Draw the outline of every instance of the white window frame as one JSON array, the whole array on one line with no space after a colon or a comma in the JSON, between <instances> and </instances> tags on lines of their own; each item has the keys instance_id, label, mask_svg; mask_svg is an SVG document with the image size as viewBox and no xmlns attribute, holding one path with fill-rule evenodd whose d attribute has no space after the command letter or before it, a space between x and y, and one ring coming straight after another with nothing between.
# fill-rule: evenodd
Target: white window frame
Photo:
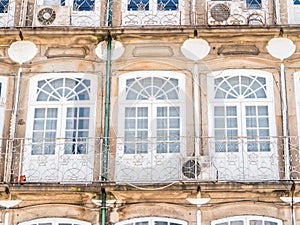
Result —
<instances>
[{"instance_id":1,"label":"white window frame","mask_svg":"<svg viewBox=\"0 0 300 225\"><path fill-rule=\"evenodd\" d=\"M44 218L40 219L37 219L29 221L19 223L18 225L38 225L42 223L51 223L51 225L59 225L61 223L68 223L72 225L91 225L91 223L89 222L73 219L59 218Z\"/></svg>"},{"instance_id":2,"label":"white window frame","mask_svg":"<svg viewBox=\"0 0 300 225\"><path fill-rule=\"evenodd\" d=\"M34 110L37 108L50 106L51 107L63 108L67 109L67 106L61 106L61 101L57 101L56 104L50 101L46 102L43 101L39 102L36 101L37 95L36 88L37 90L37 85L39 81L54 78L54 79L65 78L83 78L81 79L88 78L91 82L91 87L90 98L88 105L90 106L89 137L93 138L95 134L95 114L96 110L97 88L97 76L95 75L80 73L50 73L48 74L42 74L31 78L30 83L29 93L28 116L27 121L30 121L27 123L26 136L28 138L32 138L33 127L34 115ZM81 100L76 102L78 103L72 105L70 100L70 106L82 106ZM57 116L58 120L60 117L64 123L66 120L66 116L62 114L62 117ZM61 134L55 138L64 138L64 132L60 132ZM64 126L64 124L60 124L58 121L58 127ZM56 129L58 134L59 128Z\"/></svg>"},{"instance_id":3,"label":"white window frame","mask_svg":"<svg viewBox=\"0 0 300 225\"><path fill-rule=\"evenodd\" d=\"M173 106L172 100L155 100L155 104L150 100L142 100L144 102L140 103L142 101L140 100L126 100L126 81L129 79L139 77L145 78L148 77L162 77L175 78L179 81L178 85L179 89L179 99L175 100L175 105L180 108L180 138L185 137L186 133L186 128L185 95L185 79L184 74L179 73L175 72L161 71L136 71L138 72L133 72L120 75L119 86L119 112L125 111L125 108L132 104L134 107L141 106L141 107L146 106L146 107L151 104L155 105L155 108L162 106ZM124 137L125 128L124 125L125 119L124 114L118 113L119 117L118 118L118 137ZM179 154L185 154L185 141L181 139L180 150ZM152 130L152 135L148 136L150 139L156 136L157 127L155 127L155 130ZM151 116L148 116L149 119L155 119L154 110L153 109ZM149 123L153 123L151 120ZM148 150L148 154L150 153Z\"/></svg>"},{"instance_id":4,"label":"white window frame","mask_svg":"<svg viewBox=\"0 0 300 225\"><path fill-rule=\"evenodd\" d=\"M26 179L31 182L67 182L71 183L84 182L92 182L94 170L94 152L96 115L97 93L98 79L97 75L81 73L51 73L34 76L30 79L26 134L26 145L24 152L22 173L26 175ZM61 79L74 78L79 78L82 80L86 79L90 81L89 85L80 89L81 93L86 96L89 91L89 98L82 98L87 100L73 101L74 97L78 98L78 94L68 96L70 101L60 94L56 94L57 101L49 101L49 96L53 96L55 93L59 93L57 87L47 89L54 94L42 96L46 99L42 101L36 101L39 92L37 92L38 81L52 80ZM53 117L49 116L35 117L35 108L56 108L62 115L58 114ZM63 114L69 108L73 109L78 108L85 108L89 107L89 115L80 115L74 116L71 114ZM37 139L32 143L34 127L34 121L42 121L35 130L42 140ZM76 92L76 86L70 85L66 87L70 87L73 92L72 93ZM87 85L78 81L83 87ZM66 133L67 130L68 139L65 139ZM64 89L63 86L59 86L60 90ZM49 125L51 135L49 135ZM50 139L45 139L45 137L50 137ZM50 123L47 122L50 117Z\"/></svg>"},{"instance_id":5,"label":"white window frame","mask_svg":"<svg viewBox=\"0 0 300 225\"><path fill-rule=\"evenodd\" d=\"M7 88L8 78L6 77L0 76L1 89L0 96L0 119L1 117L0 126L0 139L3 138L3 132L4 126L5 114L5 110L7 94Z\"/></svg>"},{"instance_id":6,"label":"white window frame","mask_svg":"<svg viewBox=\"0 0 300 225\"><path fill-rule=\"evenodd\" d=\"M291 24L300 24L300 4L294 4L294 1L296 0L287 0L287 4L288 18L288 23Z\"/></svg>"},{"instance_id":7,"label":"white window frame","mask_svg":"<svg viewBox=\"0 0 300 225\"><path fill-rule=\"evenodd\" d=\"M211 225L216 225L220 224L227 223L227 225L228 225L233 221L242 221L245 223L242 225L250 225L249 221L254 220L260 220L264 222L265 221L277 223L277 225L283 225L282 220L270 217L262 216L249 215L245 216L236 216L223 218L216 220L215 220L211 222Z\"/></svg>"},{"instance_id":8,"label":"white window frame","mask_svg":"<svg viewBox=\"0 0 300 225\"><path fill-rule=\"evenodd\" d=\"M226 106L237 105L235 98L232 101L227 99L214 99L214 79L218 77L227 76L252 76L254 75L260 77L264 77L266 80L266 86L267 84L266 93L267 97L265 98L251 99L253 98L241 100L243 105L252 106L258 106L262 105L263 106L267 105L269 110L269 116L268 114L269 122L269 136L273 137L277 134L276 129L274 103L273 101L274 97L273 82L273 77L271 73L265 71L248 69L230 69L228 70L212 72L208 77L208 118L212 118L208 120L209 134L210 137L214 137L214 115L213 110L214 106L222 106L220 105ZM248 136L244 133L240 133L246 131L246 128L241 129L240 121L238 121L238 136ZM238 110L237 118L243 117L246 115L241 115L245 110Z\"/></svg>"},{"instance_id":9,"label":"white window frame","mask_svg":"<svg viewBox=\"0 0 300 225\"><path fill-rule=\"evenodd\" d=\"M123 74L119 76L118 111L117 144L115 178L116 182L136 183L163 182L168 182L180 179L180 174L178 169L182 158L186 156L186 93L185 74L171 71L137 71ZM129 113L126 121L125 114L125 108L147 107L148 113L145 117L137 116ZM159 112L158 107L164 107L169 108L178 106L180 113L178 117L178 111L173 109L168 112L173 112L172 115L165 112ZM135 132L139 131L141 127L146 130L144 134L139 133L139 139L132 135ZM126 128L128 132L127 139L124 139L125 133L125 122L128 122ZM159 124L164 126L158 126L158 119L164 120ZM159 139L155 136L164 137L166 139ZM160 78L163 80L155 80L152 78ZM129 100L126 99L127 93L129 94ZM161 117L156 117L158 111ZM173 132L175 137L169 137ZM140 119L134 121L134 117ZM141 125L148 124L148 127ZM133 94L134 93L139 93L139 95ZM127 150L124 146L129 147ZM128 92L127 89L132 91ZM177 136L178 132L180 136Z\"/></svg>"},{"instance_id":10,"label":"white window frame","mask_svg":"<svg viewBox=\"0 0 300 225\"><path fill-rule=\"evenodd\" d=\"M170 223L177 223L183 225L188 225L188 223L186 221L177 219L161 217L139 217L141 218L136 218L122 221L115 224L116 225L127 225L131 224L133 225L138 222L148 222L148 225L155 225L155 221L166 222L169 224Z\"/></svg>"}]
</instances>

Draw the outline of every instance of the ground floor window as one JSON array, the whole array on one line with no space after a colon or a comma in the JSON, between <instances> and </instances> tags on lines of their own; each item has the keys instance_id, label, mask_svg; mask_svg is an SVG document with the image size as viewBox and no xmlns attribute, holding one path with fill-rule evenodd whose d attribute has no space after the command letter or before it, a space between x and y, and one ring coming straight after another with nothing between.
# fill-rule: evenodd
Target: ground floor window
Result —
<instances>
[{"instance_id":1,"label":"ground floor window","mask_svg":"<svg viewBox=\"0 0 300 225\"><path fill-rule=\"evenodd\" d=\"M268 217L258 216L237 216L233 217L228 217L216 220L211 222L211 225L282 225L282 221L278 219Z\"/></svg>"},{"instance_id":2,"label":"ground floor window","mask_svg":"<svg viewBox=\"0 0 300 225\"><path fill-rule=\"evenodd\" d=\"M91 223L83 221L73 219L57 218L45 218L41 219L37 219L25 222L19 223L19 225L91 225Z\"/></svg>"}]
</instances>

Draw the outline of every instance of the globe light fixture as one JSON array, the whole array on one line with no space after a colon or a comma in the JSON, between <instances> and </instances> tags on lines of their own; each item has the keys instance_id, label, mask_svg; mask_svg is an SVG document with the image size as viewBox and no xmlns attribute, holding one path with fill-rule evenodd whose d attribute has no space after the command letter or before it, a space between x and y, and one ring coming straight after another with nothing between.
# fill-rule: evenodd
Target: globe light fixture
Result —
<instances>
[{"instance_id":1,"label":"globe light fixture","mask_svg":"<svg viewBox=\"0 0 300 225\"><path fill-rule=\"evenodd\" d=\"M112 43L111 56L111 60L115 60L121 57L125 50L121 42L113 40ZM96 54L101 60L106 61L107 59L107 41L103 41L99 43L95 49L95 52Z\"/></svg>"},{"instance_id":2,"label":"globe light fixture","mask_svg":"<svg viewBox=\"0 0 300 225\"><path fill-rule=\"evenodd\" d=\"M185 57L191 60L196 61L202 60L204 58L208 55L210 51L210 47L208 43L208 42L203 39L199 38L195 38L193 39L187 39L183 44L181 48L181 51Z\"/></svg>"},{"instance_id":3,"label":"globe light fixture","mask_svg":"<svg viewBox=\"0 0 300 225\"><path fill-rule=\"evenodd\" d=\"M25 41L21 40L23 41L17 41L12 43L9 48L8 51L8 55L11 60L20 64L21 65L25 62L27 62L34 58L34 57L37 53L38 50L36 46L33 42L29 41Z\"/></svg>"},{"instance_id":4,"label":"globe light fixture","mask_svg":"<svg viewBox=\"0 0 300 225\"><path fill-rule=\"evenodd\" d=\"M277 38L274 38L269 41L267 47L269 54L276 58L281 60L282 61L287 58L294 54L296 47L293 42L293 41L287 38L281 37Z\"/></svg>"}]
</instances>

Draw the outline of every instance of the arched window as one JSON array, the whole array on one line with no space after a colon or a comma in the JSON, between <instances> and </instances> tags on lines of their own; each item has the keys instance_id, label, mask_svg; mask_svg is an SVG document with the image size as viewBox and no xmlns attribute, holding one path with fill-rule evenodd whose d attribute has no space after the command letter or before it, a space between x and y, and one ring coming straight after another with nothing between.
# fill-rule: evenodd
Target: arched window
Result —
<instances>
[{"instance_id":1,"label":"arched window","mask_svg":"<svg viewBox=\"0 0 300 225\"><path fill-rule=\"evenodd\" d=\"M273 138L276 134L274 108L273 83L271 74L265 72L254 70L224 70L226 71L212 73L208 78L209 98L209 111L211 116L209 116L210 136L214 138L214 153L215 157L224 157L223 153L231 157L228 162L224 161L225 157L219 166L221 179L224 173L224 179L274 179L277 175L277 171L265 171L271 165L277 165L276 158L276 146ZM254 172L249 169L249 165L256 165ZM258 169L262 169L261 176L256 175ZM235 164L236 168L229 168L231 164ZM238 165L234 163L244 163ZM261 160L264 156L265 159Z\"/></svg>"},{"instance_id":2,"label":"arched window","mask_svg":"<svg viewBox=\"0 0 300 225\"><path fill-rule=\"evenodd\" d=\"M115 224L118 225L187 225L187 222L182 220L174 219L170 218L158 217L144 217L142 218L138 218L122 221Z\"/></svg>"},{"instance_id":3,"label":"arched window","mask_svg":"<svg viewBox=\"0 0 300 225\"><path fill-rule=\"evenodd\" d=\"M125 74L120 77L119 88L118 135L120 144L118 150L119 159L127 163L118 164L117 172L117 179L122 180L132 176L132 182L139 181L139 177L142 179L156 179L161 172L158 168L153 168L151 172L146 176L142 177L142 174L138 174L137 170L124 174L129 165L133 164L132 170L138 166L146 172L144 167L152 168L157 164L157 160L161 160L161 164L171 156L176 156L179 160L178 156L184 152L184 139L181 138L185 135L185 98L184 94L185 86L184 78L183 74L171 72L157 71L144 71ZM169 179L169 176L159 179ZM132 175L137 173L138 177ZM137 163L135 159L140 159ZM170 166L172 169L175 164Z\"/></svg>"},{"instance_id":4,"label":"arched window","mask_svg":"<svg viewBox=\"0 0 300 225\"><path fill-rule=\"evenodd\" d=\"M27 159L34 165L33 159L43 159L37 156L44 156L44 158L48 158L47 163L53 157L52 165L49 164L53 170L61 168L58 161L64 157L71 159L68 155L78 155L77 159L87 157L94 152L90 145L91 138L94 137L95 125L95 113L97 77L92 75L76 74L71 75L61 74L48 74L45 76L39 76L31 79L30 86L31 94L30 92L27 132L27 136L32 142L30 153L26 152ZM41 179L40 175L46 180L45 176L38 172L31 166L32 170L28 171L28 179L35 177ZM69 170L73 175L73 180L79 173L84 173L83 171ZM58 170L54 175L52 170L52 177L47 179L58 179L55 174L58 174ZM86 170L84 165L79 165L82 170ZM48 172L51 168L45 168ZM36 165L38 169L42 169ZM67 177L66 173L63 177Z\"/></svg>"},{"instance_id":5,"label":"arched window","mask_svg":"<svg viewBox=\"0 0 300 225\"><path fill-rule=\"evenodd\" d=\"M258 216L236 216L234 217L230 217L224 218L217 220L211 222L211 225L282 225L282 221L278 219L268 217Z\"/></svg>"},{"instance_id":6,"label":"arched window","mask_svg":"<svg viewBox=\"0 0 300 225\"><path fill-rule=\"evenodd\" d=\"M37 219L25 222L19 223L19 225L91 225L91 223L83 221L73 219L57 218L45 218L41 219Z\"/></svg>"}]
</instances>

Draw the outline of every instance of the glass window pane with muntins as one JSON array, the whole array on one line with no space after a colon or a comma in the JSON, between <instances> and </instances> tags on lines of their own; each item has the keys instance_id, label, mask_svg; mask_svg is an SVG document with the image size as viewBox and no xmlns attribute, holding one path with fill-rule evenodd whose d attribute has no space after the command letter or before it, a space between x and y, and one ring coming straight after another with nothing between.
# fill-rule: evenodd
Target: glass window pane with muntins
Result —
<instances>
[{"instance_id":1,"label":"glass window pane with muntins","mask_svg":"<svg viewBox=\"0 0 300 225\"><path fill-rule=\"evenodd\" d=\"M124 153L127 154L142 154L147 153L148 147L147 148L148 134L148 108L146 107L126 107L125 110L125 122Z\"/></svg>"},{"instance_id":2,"label":"glass window pane with muntins","mask_svg":"<svg viewBox=\"0 0 300 225\"><path fill-rule=\"evenodd\" d=\"M244 221L232 221L231 220L230 225L244 225Z\"/></svg>"},{"instance_id":3,"label":"glass window pane with muntins","mask_svg":"<svg viewBox=\"0 0 300 225\"><path fill-rule=\"evenodd\" d=\"M74 0L73 6L73 10L76 11L93 11L94 9L95 1L93 0Z\"/></svg>"},{"instance_id":4,"label":"glass window pane with muntins","mask_svg":"<svg viewBox=\"0 0 300 225\"><path fill-rule=\"evenodd\" d=\"M247 149L249 152L266 151L270 151L269 132L269 124L268 107L266 106L247 106L245 107L246 115L246 121L247 143Z\"/></svg>"},{"instance_id":5,"label":"glass window pane with muntins","mask_svg":"<svg viewBox=\"0 0 300 225\"><path fill-rule=\"evenodd\" d=\"M247 6L248 9L253 10L260 10L261 8L261 0L246 0Z\"/></svg>"},{"instance_id":6,"label":"glass window pane with muntins","mask_svg":"<svg viewBox=\"0 0 300 225\"><path fill-rule=\"evenodd\" d=\"M69 101L90 100L90 81L84 80L86 79L76 78L60 78L58 79L50 79L39 81L38 80L37 91L37 101L61 101L61 99L65 99Z\"/></svg>"},{"instance_id":7,"label":"glass window pane with muntins","mask_svg":"<svg viewBox=\"0 0 300 225\"><path fill-rule=\"evenodd\" d=\"M0 13L8 13L9 0L1 0L0 3Z\"/></svg>"},{"instance_id":8,"label":"glass window pane with muntins","mask_svg":"<svg viewBox=\"0 0 300 225\"><path fill-rule=\"evenodd\" d=\"M130 11L148 11L149 9L149 0L130 0L128 1L127 10Z\"/></svg>"},{"instance_id":9,"label":"glass window pane with muntins","mask_svg":"<svg viewBox=\"0 0 300 225\"><path fill-rule=\"evenodd\" d=\"M237 152L238 150L237 140L238 132L237 114L237 110L235 106L229 106L225 107L221 106L215 106L214 109L214 123L215 121L214 128L214 134L216 138L215 149L216 152Z\"/></svg>"},{"instance_id":10,"label":"glass window pane with muntins","mask_svg":"<svg viewBox=\"0 0 300 225\"><path fill-rule=\"evenodd\" d=\"M265 98L267 97L266 92L266 82L265 78L262 78L254 76L235 76L231 77L227 76L223 76L225 77L216 78L214 84L215 82L215 99L234 99L243 97L244 98L248 98L252 99L259 98Z\"/></svg>"},{"instance_id":11,"label":"glass window pane with muntins","mask_svg":"<svg viewBox=\"0 0 300 225\"><path fill-rule=\"evenodd\" d=\"M157 0L157 9L160 11L173 11L178 9L178 0Z\"/></svg>"},{"instance_id":12,"label":"glass window pane with muntins","mask_svg":"<svg viewBox=\"0 0 300 225\"><path fill-rule=\"evenodd\" d=\"M65 154L85 154L87 153L86 148L86 143L88 136L90 117L90 108L84 107L80 107L76 108L67 108L66 129L65 133L65 137L67 138L65 146Z\"/></svg>"},{"instance_id":13,"label":"glass window pane with muntins","mask_svg":"<svg viewBox=\"0 0 300 225\"><path fill-rule=\"evenodd\" d=\"M129 100L153 100L157 99L158 100L177 99L179 98L179 94L178 79L163 77L148 77L144 78L140 77L138 77L134 79L130 79L126 81L126 99Z\"/></svg>"},{"instance_id":14,"label":"glass window pane with muntins","mask_svg":"<svg viewBox=\"0 0 300 225\"><path fill-rule=\"evenodd\" d=\"M57 109L55 108L36 108L34 113L33 130L32 150L31 154L33 155L54 154L55 152L55 143L57 124Z\"/></svg>"},{"instance_id":15,"label":"glass window pane with muntins","mask_svg":"<svg viewBox=\"0 0 300 225\"><path fill-rule=\"evenodd\" d=\"M157 117L156 121L157 125L157 133L156 131L157 137L157 153L176 153L180 152L180 146L179 142L180 138L180 111L179 107L157 107Z\"/></svg>"}]
</instances>

